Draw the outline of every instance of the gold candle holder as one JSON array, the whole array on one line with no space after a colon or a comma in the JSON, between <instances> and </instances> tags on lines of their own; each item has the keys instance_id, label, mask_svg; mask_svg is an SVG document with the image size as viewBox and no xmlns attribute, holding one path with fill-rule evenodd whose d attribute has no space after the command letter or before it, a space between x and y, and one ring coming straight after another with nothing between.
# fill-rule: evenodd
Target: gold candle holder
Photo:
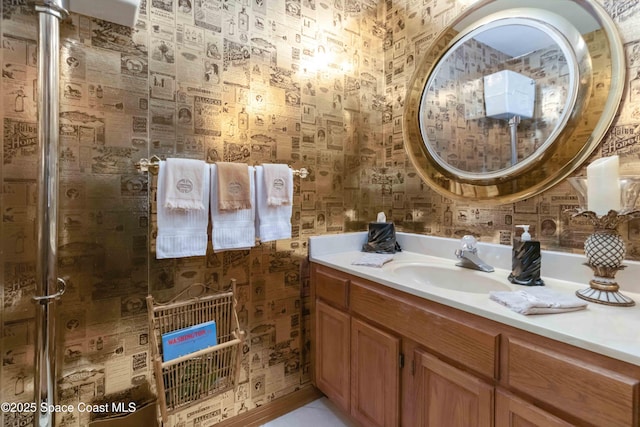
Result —
<instances>
[{"instance_id":1,"label":"gold candle holder","mask_svg":"<svg viewBox=\"0 0 640 427\"><path fill-rule=\"evenodd\" d=\"M626 248L624 240L620 235L617 229L618 225L626 221L640 217L640 210L635 210L634 206L640 190L640 178L632 177L621 177L620 181L621 197L621 203L623 207L620 211L610 210L606 215L599 215L592 211L582 208L568 211L572 217L586 217L594 226L594 231L585 241L584 249L587 260L586 264L593 270L594 276L589 282L590 287L576 291L577 296L587 301L614 306L631 306L636 305L634 301L620 292L615 276L617 272L625 267L622 263L626 254ZM586 178L568 178L571 185L577 190L580 206L587 206L586 191Z\"/></svg>"}]
</instances>

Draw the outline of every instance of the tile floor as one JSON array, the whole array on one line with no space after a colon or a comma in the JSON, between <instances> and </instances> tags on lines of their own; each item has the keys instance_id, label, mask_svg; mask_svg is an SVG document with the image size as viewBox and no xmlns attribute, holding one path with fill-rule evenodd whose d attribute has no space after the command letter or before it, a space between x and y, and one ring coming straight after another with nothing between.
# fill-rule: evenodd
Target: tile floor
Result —
<instances>
[{"instance_id":1,"label":"tile floor","mask_svg":"<svg viewBox=\"0 0 640 427\"><path fill-rule=\"evenodd\" d=\"M356 425L348 420L338 412L335 406L325 396L282 416L263 425L262 427L356 427Z\"/></svg>"}]
</instances>

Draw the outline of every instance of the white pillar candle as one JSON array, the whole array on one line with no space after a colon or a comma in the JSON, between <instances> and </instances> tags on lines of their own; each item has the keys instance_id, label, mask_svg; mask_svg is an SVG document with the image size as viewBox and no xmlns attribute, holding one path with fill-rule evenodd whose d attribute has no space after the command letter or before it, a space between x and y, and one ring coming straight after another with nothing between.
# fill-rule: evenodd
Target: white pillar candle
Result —
<instances>
[{"instance_id":1,"label":"white pillar candle","mask_svg":"<svg viewBox=\"0 0 640 427\"><path fill-rule=\"evenodd\" d=\"M588 210L593 211L599 215L605 215L611 210L619 211L621 208L621 200L619 178L619 157L617 155L598 159L591 163L587 168L587 198Z\"/></svg>"}]
</instances>

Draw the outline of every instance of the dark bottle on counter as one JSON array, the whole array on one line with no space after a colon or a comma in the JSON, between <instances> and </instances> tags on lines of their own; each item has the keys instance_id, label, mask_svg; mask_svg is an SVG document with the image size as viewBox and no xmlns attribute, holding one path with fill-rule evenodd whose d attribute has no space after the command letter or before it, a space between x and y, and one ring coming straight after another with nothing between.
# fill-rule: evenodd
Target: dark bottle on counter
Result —
<instances>
[{"instance_id":1,"label":"dark bottle on counter","mask_svg":"<svg viewBox=\"0 0 640 427\"><path fill-rule=\"evenodd\" d=\"M529 286L544 286L544 281L540 278L541 264L541 255L540 242L531 240L531 236L529 232L529 225L516 225L524 230L519 240L514 239L512 254L512 270L508 278L511 283Z\"/></svg>"}]
</instances>

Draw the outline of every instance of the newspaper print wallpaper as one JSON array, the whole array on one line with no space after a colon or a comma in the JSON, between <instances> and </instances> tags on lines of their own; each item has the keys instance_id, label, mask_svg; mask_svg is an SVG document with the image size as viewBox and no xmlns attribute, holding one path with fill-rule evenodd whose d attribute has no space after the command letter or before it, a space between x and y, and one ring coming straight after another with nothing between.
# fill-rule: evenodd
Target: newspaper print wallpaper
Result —
<instances>
[{"instance_id":1,"label":"newspaper print wallpaper","mask_svg":"<svg viewBox=\"0 0 640 427\"><path fill-rule=\"evenodd\" d=\"M231 277L238 279L239 319L248 336L242 352L240 386L236 389L171 417L169 425L189 427L211 425L292 392L309 382L309 284L306 241L309 235L363 230L381 209L403 230L450 237L474 234L482 240L510 244L514 224L529 223L546 248L579 252L590 226L564 218L563 209L576 206L576 197L565 182L535 198L512 205L489 207L449 201L426 187L413 171L404 152L401 130L404 91L418 58L434 37L469 1L372 2L364 0L143 0L141 14L134 30L72 13L61 25L60 115L59 274L68 278L69 288L58 306L60 377L57 390L61 403L89 402L111 398L144 383L153 384L145 296L150 293L159 299L167 299L191 283L226 284ZM37 21L31 0L2 0L0 34L2 149L0 178L2 182L0 275L2 279L0 400L32 402L33 392L35 240L37 141L36 104ZM296 168L307 167L312 175L303 181L296 178L292 239L258 246L249 251L211 252L206 256L171 260L154 259L156 177L135 171L135 161L153 155L251 163L285 162ZM604 1L624 40L630 80L618 118L594 157L620 154L625 172L639 173L640 78L640 7L634 2ZM629 258L640 259L640 224L631 223L623 230L629 245ZM85 426L90 415L75 412L57 415L57 426ZM34 415L3 413L0 426L31 425Z\"/></svg>"},{"instance_id":2,"label":"newspaper print wallpaper","mask_svg":"<svg viewBox=\"0 0 640 427\"><path fill-rule=\"evenodd\" d=\"M368 1L285 1L143 0L140 17L134 30L72 13L61 25L60 109L59 274L68 278L69 288L58 306L60 378L57 384L60 404L124 399L122 392L153 381L145 298L150 292L157 300L166 300L194 282L222 288L233 278L238 279L238 318L248 337L241 353L240 387L170 417L169 426L205 426L247 411L309 383L309 284L306 243L308 235L343 231L345 199L342 188L348 176L344 153L357 154L359 140L381 141L384 102L383 39L385 33L383 7ZM33 306L35 258L34 220L38 149L35 100L37 20L32 1L3 0L2 7L2 197L2 343L1 398L5 401L33 401ZM305 180L295 179L293 239L260 245L249 251L210 252L206 257L155 260L156 206L157 177L136 171L134 162L152 155L250 163L289 163L293 168L307 167L312 174ZM57 426L86 426L91 415L77 412L57 414ZM30 425L34 415L2 413L0 425Z\"/></svg>"},{"instance_id":3,"label":"newspaper print wallpaper","mask_svg":"<svg viewBox=\"0 0 640 427\"><path fill-rule=\"evenodd\" d=\"M401 230L457 238L470 233L482 241L510 245L515 234L514 224L531 224L532 235L541 241L544 248L582 253L585 239L593 227L584 220L571 220L562 211L577 207L577 198L567 181L563 182L542 194L514 204L488 207L468 202L452 201L435 193L424 185L413 170L404 152L401 128L405 90L421 52L428 48L430 42L470 1L452 1L396 2L387 1L385 11L388 34L385 38L385 91L386 107L383 119L383 148L374 150L378 157L362 162L358 184L364 197L357 199L360 203L347 220L346 227L363 228L382 206ZM640 121L640 109L638 105L640 82L640 32L633 27L640 21L640 6L634 2L600 1L616 24L624 44L627 66L626 90L618 114L600 146L586 164L601 156L620 155L622 174L640 174L639 148L637 144ZM627 259L640 260L640 221L634 220L619 228L627 243ZM455 104L447 117L456 118ZM583 166L574 175L587 174ZM588 42L597 44L597 33Z\"/></svg>"}]
</instances>

